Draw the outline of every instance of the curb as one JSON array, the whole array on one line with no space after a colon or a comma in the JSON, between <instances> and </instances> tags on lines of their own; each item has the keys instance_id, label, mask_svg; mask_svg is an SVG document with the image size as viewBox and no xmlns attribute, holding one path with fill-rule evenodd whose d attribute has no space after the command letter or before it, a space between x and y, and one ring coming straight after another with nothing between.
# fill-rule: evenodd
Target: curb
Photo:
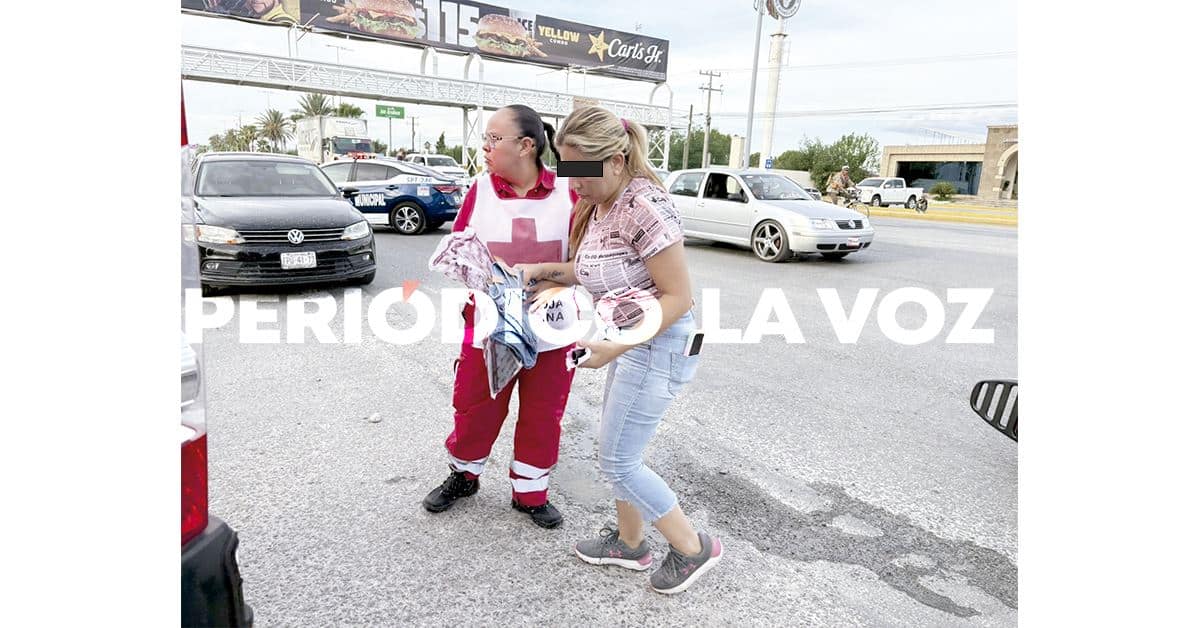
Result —
<instances>
[{"instance_id":1,"label":"curb","mask_svg":"<svg viewBox=\"0 0 1200 628\"><path fill-rule=\"evenodd\" d=\"M989 217L961 214L947 214L931 213L919 214L913 211L899 212L893 212L875 209L871 211L870 218L880 217L941 222L952 222L968 224L981 224L1002 226L1017 227L1018 223L1015 215L1012 219L997 217Z\"/></svg>"}]
</instances>

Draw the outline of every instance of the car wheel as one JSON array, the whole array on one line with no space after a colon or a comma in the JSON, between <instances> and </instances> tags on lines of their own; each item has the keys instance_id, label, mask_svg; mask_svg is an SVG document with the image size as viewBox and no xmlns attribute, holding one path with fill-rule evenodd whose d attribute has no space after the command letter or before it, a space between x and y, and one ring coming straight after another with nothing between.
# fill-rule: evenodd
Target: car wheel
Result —
<instances>
[{"instance_id":1,"label":"car wheel","mask_svg":"<svg viewBox=\"0 0 1200 628\"><path fill-rule=\"evenodd\" d=\"M880 196L876 195L871 200L871 205L875 207L881 207L883 204Z\"/></svg>"},{"instance_id":2,"label":"car wheel","mask_svg":"<svg viewBox=\"0 0 1200 628\"><path fill-rule=\"evenodd\" d=\"M910 196L906 203L905 202L905 207L909 209L917 209L917 202L915 196Z\"/></svg>"},{"instance_id":3,"label":"car wheel","mask_svg":"<svg viewBox=\"0 0 1200 628\"><path fill-rule=\"evenodd\" d=\"M847 252L825 252L821 254L823 258L830 260L840 260L844 258L850 254Z\"/></svg>"},{"instance_id":4,"label":"car wheel","mask_svg":"<svg viewBox=\"0 0 1200 628\"><path fill-rule=\"evenodd\" d=\"M778 222L770 221L765 221L755 228L752 239L752 247L755 254L760 260L773 263L783 261L791 257L787 234Z\"/></svg>"},{"instance_id":5,"label":"car wheel","mask_svg":"<svg viewBox=\"0 0 1200 628\"><path fill-rule=\"evenodd\" d=\"M417 235L424 231L426 223L426 218L423 210L417 205L413 203L401 203L394 208L389 217L390 224L393 229L405 235Z\"/></svg>"},{"instance_id":6,"label":"car wheel","mask_svg":"<svg viewBox=\"0 0 1200 628\"><path fill-rule=\"evenodd\" d=\"M368 274L364 276L355 279L350 282L354 285L367 285L373 282L373 281L377 272L373 271Z\"/></svg>"}]
</instances>

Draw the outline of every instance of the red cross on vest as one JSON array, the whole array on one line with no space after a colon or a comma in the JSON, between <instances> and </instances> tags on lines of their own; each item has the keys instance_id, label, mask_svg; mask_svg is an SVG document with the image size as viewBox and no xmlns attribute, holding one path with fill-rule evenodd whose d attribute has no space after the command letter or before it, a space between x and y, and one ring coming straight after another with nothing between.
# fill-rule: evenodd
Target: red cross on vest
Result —
<instances>
[{"instance_id":1,"label":"red cross on vest","mask_svg":"<svg viewBox=\"0 0 1200 628\"><path fill-rule=\"evenodd\" d=\"M549 260L558 260L561 256L562 240L552 240L544 241L538 240L538 232L535 218L523 217L512 219L511 242L489 241L485 243L492 255L497 258L502 259L509 265L524 263L537 263Z\"/></svg>"}]
</instances>

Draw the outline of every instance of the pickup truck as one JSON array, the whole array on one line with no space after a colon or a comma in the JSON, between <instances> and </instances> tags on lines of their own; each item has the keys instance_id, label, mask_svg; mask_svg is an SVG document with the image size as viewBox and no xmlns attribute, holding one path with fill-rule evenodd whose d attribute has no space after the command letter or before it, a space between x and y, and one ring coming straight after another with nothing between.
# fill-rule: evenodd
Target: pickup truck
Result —
<instances>
[{"instance_id":1,"label":"pickup truck","mask_svg":"<svg viewBox=\"0 0 1200 628\"><path fill-rule=\"evenodd\" d=\"M908 188L903 178L885 177L873 177L865 179L856 185L860 193L858 198L874 207L886 206L894 204L901 204L910 209L916 209L918 200L923 196L923 188Z\"/></svg>"}]
</instances>

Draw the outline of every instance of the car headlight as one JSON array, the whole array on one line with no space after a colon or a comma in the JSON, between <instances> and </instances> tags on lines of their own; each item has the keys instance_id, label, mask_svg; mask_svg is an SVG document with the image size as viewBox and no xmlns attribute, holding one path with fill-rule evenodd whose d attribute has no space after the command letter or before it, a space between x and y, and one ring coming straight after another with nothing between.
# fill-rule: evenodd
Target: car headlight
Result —
<instances>
[{"instance_id":1,"label":"car headlight","mask_svg":"<svg viewBox=\"0 0 1200 628\"><path fill-rule=\"evenodd\" d=\"M342 240L354 240L368 237L371 233L371 229L369 223L366 221L362 221L346 227L341 237Z\"/></svg>"},{"instance_id":2,"label":"car headlight","mask_svg":"<svg viewBox=\"0 0 1200 628\"><path fill-rule=\"evenodd\" d=\"M227 228L209 225L196 225L196 238L198 242L218 244L241 244L245 241L240 234L235 230Z\"/></svg>"},{"instance_id":3,"label":"car headlight","mask_svg":"<svg viewBox=\"0 0 1200 628\"><path fill-rule=\"evenodd\" d=\"M837 228L836 222L830 219L811 219L810 223L814 229L818 229L829 230Z\"/></svg>"}]
</instances>

